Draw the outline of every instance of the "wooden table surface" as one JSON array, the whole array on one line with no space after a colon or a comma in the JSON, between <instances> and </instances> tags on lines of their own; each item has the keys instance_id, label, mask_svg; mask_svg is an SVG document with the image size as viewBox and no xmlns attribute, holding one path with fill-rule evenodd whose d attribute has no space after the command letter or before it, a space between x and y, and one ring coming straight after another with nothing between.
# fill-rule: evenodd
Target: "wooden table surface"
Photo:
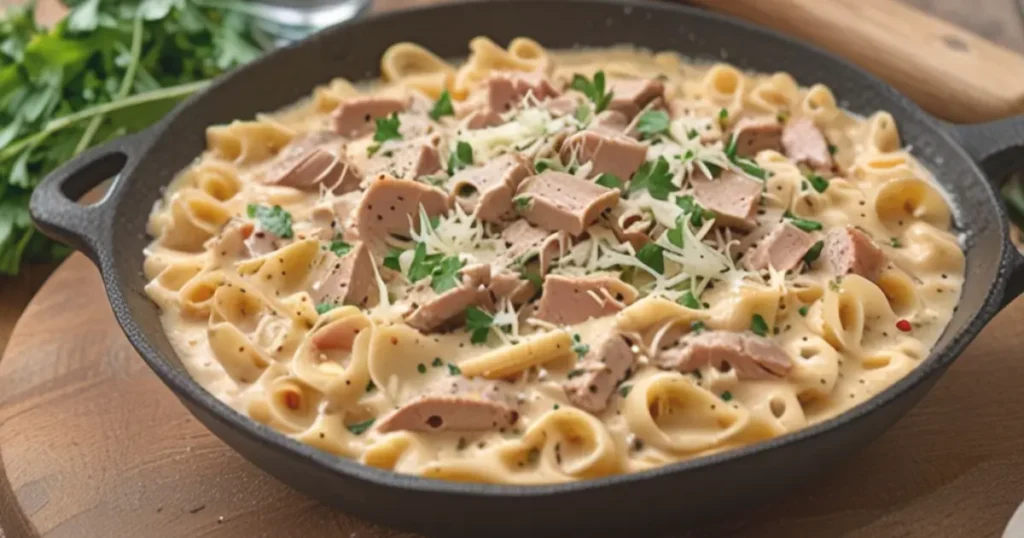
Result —
<instances>
[{"instance_id":1,"label":"wooden table surface","mask_svg":"<svg viewBox=\"0 0 1024 538\"><path fill-rule=\"evenodd\" d=\"M1024 53L1024 25L1021 21L1020 10L1016 0L906 0L911 4L960 25L1016 51ZM0 277L0 356L2 354L15 323L33 295L57 265L51 264L26 266L18 277ZM951 517L950 511L968 509L956 499L953 491L935 495L933 509L944 513L931 513L927 506L915 506L915 512L932 534L941 533L943 527L939 523L942 519ZM429 3L434 0L377 0L376 9L383 9ZM994 427L989 430L975 429L976 434L993 436L992 441L1010 451L1016 446L1019 452L1019 442L1015 445L999 437L999 429ZM951 461L943 465L962 467L970 463L971 454L961 453L950 456L963 458L963 461ZM986 484L972 484L972 496L984 496ZM986 446L987 440L983 438L975 440L978 446ZM843 501L839 497L829 502L833 505L841 505ZM9 4L19 0L0 0L0 5ZM905 529L905 535L920 535L910 529ZM899 510L899 503L892 503L893 510ZM859 492L851 492L860 499ZM849 502L857 504L852 497ZM1005 322L1002 327L1010 328ZM0 538L4 535L0 529ZM1019 489L1024 491L1024 484Z\"/></svg>"}]
</instances>

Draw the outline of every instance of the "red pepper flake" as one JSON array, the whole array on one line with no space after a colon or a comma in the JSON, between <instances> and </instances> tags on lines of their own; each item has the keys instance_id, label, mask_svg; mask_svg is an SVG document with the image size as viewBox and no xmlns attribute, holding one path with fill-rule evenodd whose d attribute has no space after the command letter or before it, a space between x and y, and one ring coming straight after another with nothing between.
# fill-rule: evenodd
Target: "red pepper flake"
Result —
<instances>
[{"instance_id":1,"label":"red pepper flake","mask_svg":"<svg viewBox=\"0 0 1024 538\"><path fill-rule=\"evenodd\" d=\"M298 393L289 391L285 393L284 398L286 406L290 409L294 410L298 410L300 406L300 396Z\"/></svg>"},{"instance_id":2,"label":"red pepper flake","mask_svg":"<svg viewBox=\"0 0 1024 538\"><path fill-rule=\"evenodd\" d=\"M901 319L896 322L896 326L900 331L905 332L909 332L912 330L912 326L910 322L905 319Z\"/></svg>"},{"instance_id":3,"label":"red pepper flake","mask_svg":"<svg viewBox=\"0 0 1024 538\"><path fill-rule=\"evenodd\" d=\"M397 337L391 337L391 342L393 345L397 345L399 341Z\"/></svg>"}]
</instances>

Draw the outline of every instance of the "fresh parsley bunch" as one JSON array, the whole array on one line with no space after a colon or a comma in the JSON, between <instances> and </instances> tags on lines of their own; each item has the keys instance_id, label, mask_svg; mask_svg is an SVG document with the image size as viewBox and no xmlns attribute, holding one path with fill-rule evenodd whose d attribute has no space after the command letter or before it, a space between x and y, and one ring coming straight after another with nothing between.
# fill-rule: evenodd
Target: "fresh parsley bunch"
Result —
<instances>
[{"instance_id":1,"label":"fresh parsley bunch","mask_svg":"<svg viewBox=\"0 0 1024 538\"><path fill-rule=\"evenodd\" d=\"M69 0L70 13L52 28L43 28L33 19L34 5L9 9L0 22L0 274L16 274L23 260L46 261L66 256L67 249L48 240L32 227L27 207L31 192L47 174L87 148L149 126L166 114L178 101L203 87L208 79L251 60L273 45L275 36L259 18L248 12L240 0L221 0L214 6L192 0Z\"/></svg>"}]
</instances>

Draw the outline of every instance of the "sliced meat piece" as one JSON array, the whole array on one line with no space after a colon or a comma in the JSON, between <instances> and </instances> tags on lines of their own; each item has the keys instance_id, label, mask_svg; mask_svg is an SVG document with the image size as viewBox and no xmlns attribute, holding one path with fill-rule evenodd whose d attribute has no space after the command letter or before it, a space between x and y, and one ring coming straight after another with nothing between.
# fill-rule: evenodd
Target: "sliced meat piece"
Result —
<instances>
[{"instance_id":1,"label":"sliced meat piece","mask_svg":"<svg viewBox=\"0 0 1024 538\"><path fill-rule=\"evenodd\" d=\"M375 127L375 120L404 110L408 104L408 100L394 97L378 96L361 96L345 100L333 111L330 118L334 131L339 135L350 138L358 137L373 131Z\"/></svg>"},{"instance_id":2,"label":"sliced meat piece","mask_svg":"<svg viewBox=\"0 0 1024 538\"><path fill-rule=\"evenodd\" d=\"M638 295L634 288L618 279L608 276L571 277L560 275L548 275L544 281L543 292L534 317L559 325L570 325L582 322L592 318L602 317L616 313L635 301Z\"/></svg>"},{"instance_id":3,"label":"sliced meat piece","mask_svg":"<svg viewBox=\"0 0 1024 538\"><path fill-rule=\"evenodd\" d=\"M496 258L495 263L500 266L517 268L525 265L535 258L539 258L539 276L546 275L552 263L562 252L564 242L566 251L570 247L568 239L563 232L552 232L532 226L524 220L517 220L502 232L501 237L507 248Z\"/></svg>"},{"instance_id":4,"label":"sliced meat piece","mask_svg":"<svg viewBox=\"0 0 1024 538\"><path fill-rule=\"evenodd\" d=\"M455 203L459 204L466 212L472 214L479 220L498 223L514 217L512 198L520 184L530 173L530 169L518 154L509 153L498 157L480 166L465 169L456 173L448 182L448 188Z\"/></svg>"},{"instance_id":5,"label":"sliced meat piece","mask_svg":"<svg viewBox=\"0 0 1024 538\"><path fill-rule=\"evenodd\" d=\"M515 307L524 304L530 300L539 290L535 289L533 283L516 273L506 269L502 269L497 273L493 275L490 283L489 290L495 300L508 299Z\"/></svg>"},{"instance_id":6,"label":"sliced meat piece","mask_svg":"<svg viewBox=\"0 0 1024 538\"><path fill-rule=\"evenodd\" d=\"M820 129L810 119L804 118L788 122L782 132L781 143L787 158L799 164L805 164L818 171L828 171L832 169L833 162L828 142Z\"/></svg>"},{"instance_id":7,"label":"sliced meat piece","mask_svg":"<svg viewBox=\"0 0 1024 538\"><path fill-rule=\"evenodd\" d=\"M499 382L476 382L456 378L432 387L427 394L410 401L386 417L378 424L377 429L383 433L402 430L426 433L448 431L479 431L496 430L511 427L518 421L519 415L515 408L514 400L508 396L509 389Z\"/></svg>"},{"instance_id":8,"label":"sliced meat piece","mask_svg":"<svg viewBox=\"0 0 1024 538\"><path fill-rule=\"evenodd\" d=\"M784 272L798 267L807 253L816 241L815 237L786 221L774 229L769 235L762 239L759 245L748 252L744 259L746 267L751 270L762 270L771 267L778 271Z\"/></svg>"},{"instance_id":9,"label":"sliced meat piece","mask_svg":"<svg viewBox=\"0 0 1024 538\"><path fill-rule=\"evenodd\" d=\"M559 93L542 73L499 73L491 76L486 82L487 104L490 111L500 114L511 110L518 105L527 94L532 94L539 102L551 97L557 97Z\"/></svg>"},{"instance_id":10,"label":"sliced meat piece","mask_svg":"<svg viewBox=\"0 0 1024 538\"><path fill-rule=\"evenodd\" d=\"M657 98L664 96L664 85L659 79L611 79L609 83L609 91L613 94L612 99L607 108L624 114L630 121L645 107Z\"/></svg>"},{"instance_id":11,"label":"sliced meat piece","mask_svg":"<svg viewBox=\"0 0 1024 538\"><path fill-rule=\"evenodd\" d=\"M466 129L474 130L497 126L502 124L503 120L500 114L486 109L472 112L465 121Z\"/></svg>"},{"instance_id":12,"label":"sliced meat piece","mask_svg":"<svg viewBox=\"0 0 1024 538\"><path fill-rule=\"evenodd\" d=\"M336 305L348 304L363 307L376 307L378 296L373 257L365 244L360 243L341 258L329 251L324 253L310 294L316 304L326 303Z\"/></svg>"},{"instance_id":13,"label":"sliced meat piece","mask_svg":"<svg viewBox=\"0 0 1024 538\"><path fill-rule=\"evenodd\" d=\"M620 112L612 110L604 110L595 117L591 127L599 132L603 129L608 131L621 132L625 131L631 121L625 115Z\"/></svg>"},{"instance_id":14,"label":"sliced meat piece","mask_svg":"<svg viewBox=\"0 0 1024 538\"><path fill-rule=\"evenodd\" d=\"M580 164L592 163L591 177L606 173L612 174L626 182L645 161L647 152L646 146L629 137L610 129L593 128L574 134L566 139L560 152L561 160L566 163L576 162Z\"/></svg>"},{"instance_id":15,"label":"sliced meat piece","mask_svg":"<svg viewBox=\"0 0 1024 538\"><path fill-rule=\"evenodd\" d=\"M563 386L568 399L576 406L593 414L601 413L607 406L610 398L619 383L628 377L636 359L629 343L618 332L606 336L597 346L592 345L589 351L577 369L582 370L582 374L567 381Z\"/></svg>"},{"instance_id":16,"label":"sliced meat piece","mask_svg":"<svg viewBox=\"0 0 1024 538\"><path fill-rule=\"evenodd\" d=\"M864 232L853 226L847 226L843 228L831 230L826 236L825 243L826 259L831 272L837 276L853 273L873 281L877 280L886 262L884 253Z\"/></svg>"},{"instance_id":17,"label":"sliced meat piece","mask_svg":"<svg viewBox=\"0 0 1024 538\"><path fill-rule=\"evenodd\" d=\"M350 242L359 241L358 235L351 225L351 218L355 213L360 203L361 193L354 191L335 199L331 202L322 201L313 208L310 215L310 227L313 231L312 235L324 241L339 239Z\"/></svg>"},{"instance_id":18,"label":"sliced meat piece","mask_svg":"<svg viewBox=\"0 0 1024 538\"><path fill-rule=\"evenodd\" d=\"M586 101L586 97L581 93L574 91L569 91L558 97L549 100L544 104L544 108L554 117L560 117L574 114L580 105Z\"/></svg>"},{"instance_id":19,"label":"sliced meat piece","mask_svg":"<svg viewBox=\"0 0 1024 538\"><path fill-rule=\"evenodd\" d=\"M362 330L370 326L368 319L362 316L350 315L327 324L317 330L311 337L314 345L320 350L337 349L352 350L355 339Z\"/></svg>"},{"instance_id":20,"label":"sliced meat piece","mask_svg":"<svg viewBox=\"0 0 1024 538\"><path fill-rule=\"evenodd\" d=\"M408 237L411 224L415 229L419 222L419 209L421 205L428 216L444 215L448 209L448 197L444 191L415 181L402 180L386 177L370 181L355 216L355 229L359 237L365 242L373 241L379 244L391 234Z\"/></svg>"},{"instance_id":21,"label":"sliced meat piece","mask_svg":"<svg viewBox=\"0 0 1024 538\"><path fill-rule=\"evenodd\" d=\"M681 338L675 346L659 352L653 361L661 368L676 370L684 373L696 370L706 364L710 364L723 372L733 368L740 380L769 380L786 376L792 367L792 359L782 347L769 339L752 334L721 331L706 331L698 334L689 334Z\"/></svg>"},{"instance_id":22,"label":"sliced meat piece","mask_svg":"<svg viewBox=\"0 0 1024 538\"><path fill-rule=\"evenodd\" d=\"M574 236L580 235L605 211L618 203L620 196L618 189L609 189L587 180L577 178L568 174L549 170L526 179L519 187L515 200L523 200L523 208L519 212L530 223L550 231L563 230Z\"/></svg>"},{"instance_id":23,"label":"sliced meat piece","mask_svg":"<svg viewBox=\"0 0 1024 538\"><path fill-rule=\"evenodd\" d=\"M261 223L257 222L253 225L251 233L246 237L244 243L249 252L252 257L258 257L268 254L277 250L288 244L290 240L282 238L271 231L264 228Z\"/></svg>"},{"instance_id":24,"label":"sliced meat piece","mask_svg":"<svg viewBox=\"0 0 1024 538\"><path fill-rule=\"evenodd\" d=\"M362 178L358 170L344 158L344 145L336 134L326 131L320 131L311 133L294 140L270 162L263 175L266 184L286 186L309 191L318 191L321 185L337 195L357 189Z\"/></svg>"},{"instance_id":25,"label":"sliced meat piece","mask_svg":"<svg viewBox=\"0 0 1024 538\"><path fill-rule=\"evenodd\" d=\"M429 332L449 327L461 323L467 308L471 306L483 307L489 309L493 307L488 287L491 281L490 265L478 264L463 268L460 273L461 285L439 294L431 288L430 279L425 279L416 284L410 291L409 296L412 310L405 320L408 325L423 332Z\"/></svg>"},{"instance_id":26,"label":"sliced meat piece","mask_svg":"<svg viewBox=\"0 0 1024 538\"><path fill-rule=\"evenodd\" d=\"M782 126L776 118L765 118L744 118L737 122L732 131L736 144L736 154L741 157L754 158L762 151L767 150L782 151Z\"/></svg>"},{"instance_id":27,"label":"sliced meat piece","mask_svg":"<svg viewBox=\"0 0 1024 538\"><path fill-rule=\"evenodd\" d=\"M756 227L756 212L762 195L763 183L743 176L731 171L723 171L718 178L710 179L702 174L694 174L691 181L695 197L703 207L716 213L716 222L720 225L748 231Z\"/></svg>"},{"instance_id":28,"label":"sliced meat piece","mask_svg":"<svg viewBox=\"0 0 1024 538\"><path fill-rule=\"evenodd\" d=\"M438 172L443 167L436 146L437 139L432 137L424 137L413 140L392 140L382 143L377 151L366 164L365 175L370 178L386 175L404 179L413 179Z\"/></svg>"}]
</instances>

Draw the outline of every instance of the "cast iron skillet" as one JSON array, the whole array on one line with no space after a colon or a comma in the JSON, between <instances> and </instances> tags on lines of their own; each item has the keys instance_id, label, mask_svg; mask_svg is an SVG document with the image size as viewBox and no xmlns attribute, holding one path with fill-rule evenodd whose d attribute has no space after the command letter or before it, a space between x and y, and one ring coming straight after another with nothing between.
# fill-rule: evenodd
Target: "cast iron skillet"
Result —
<instances>
[{"instance_id":1,"label":"cast iron skillet","mask_svg":"<svg viewBox=\"0 0 1024 538\"><path fill-rule=\"evenodd\" d=\"M681 529L706 517L736 514L747 505L769 499L781 489L827 471L883 432L919 400L985 324L1024 288L1024 262L1009 242L1006 217L996 191L997 183L1013 170L1024 169L1024 117L976 126L949 126L927 115L895 90L842 60L804 44L722 16L689 8L602 0L527 0L446 5L383 15L328 30L231 73L175 109L156 126L85 153L51 175L32 195L31 212L41 231L86 253L99 266L115 316L139 354L202 423L246 458L297 489L352 514L395 527L431 533L577 535L586 532L638 532L666 528ZM519 487L433 481L370 468L305 446L250 420L216 400L188 376L160 327L157 307L145 296L142 271L147 215L169 180L205 149L204 128L290 104L337 75L356 80L377 75L380 54L395 41L417 41L445 57L464 56L469 39L484 34L503 44L516 36L527 35L552 48L630 43L657 50L671 49L705 61L725 58L744 69L791 72L802 84L826 83L848 109L865 115L879 109L891 111L914 154L935 172L952 201L968 258L962 302L931 356L908 376L869 401L830 421L766 442L641 473L559 485ZM88 208L72 202L105 178L118 174L105 199Z\"/></svg>"}]
</instances>

